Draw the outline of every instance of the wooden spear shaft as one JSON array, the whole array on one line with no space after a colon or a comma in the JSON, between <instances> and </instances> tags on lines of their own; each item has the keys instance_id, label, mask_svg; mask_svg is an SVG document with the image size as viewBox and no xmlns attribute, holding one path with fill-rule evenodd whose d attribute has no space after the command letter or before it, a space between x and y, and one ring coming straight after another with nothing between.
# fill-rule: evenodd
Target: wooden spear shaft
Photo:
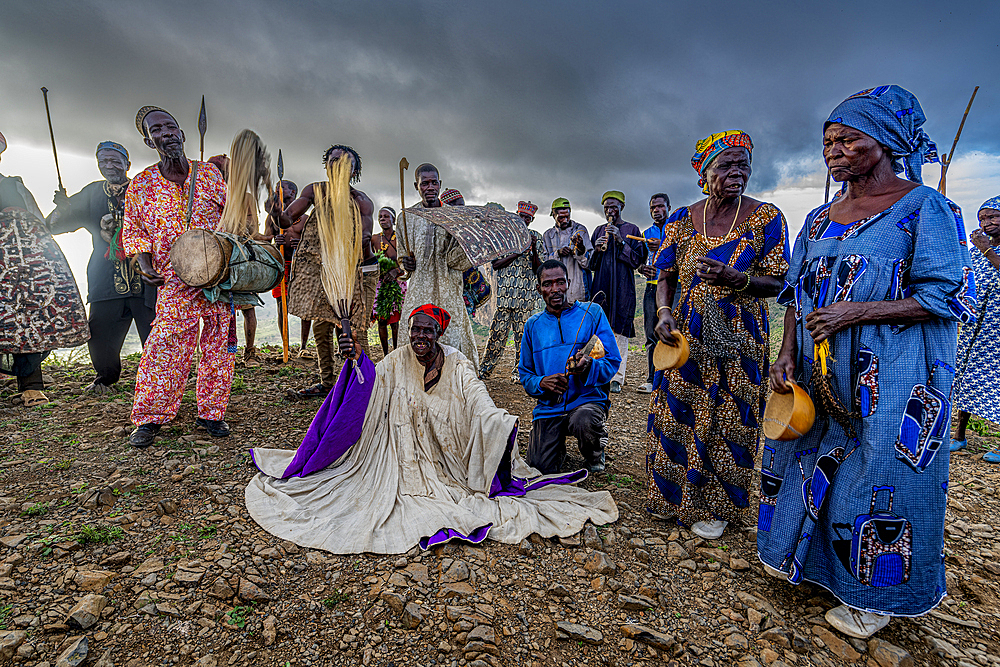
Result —
<instances>
[{"instance_id":1,"label":"wooden spear shaft","mask_svg":"<svg viewBox=\"0 0 1000 667\"><path fill-rule=\"evenodd\" d=\"M979 86L976 86L971 96L952 145L950 153L941 156L941 174L938 190L941 194L946 194L946 173L953 159L958 142L962 133L967 118L979 88Z\"/></svg>"},{"instance_id":2,"label":"wooden spear shaft","mask_svg":"<svg viewBox=\"0 0 1000 667\"><path fill-rule=\"evenodd\" d=\"M408 256L412 258L414 254L408 234L406 223L405 206L404 171L410 166L407 160L404 156L399 163L400 193L401 200L400 223L400 230L407 246Z\"/></svg>"},{"instance_id":3,"label":"wooden spear shaft","mask_svg":"<svg viewBox=\"0 0 1000 667\"><path fill-rule=\"evenodd\" d=\"M41 91L43 95L51 141L54 156L55 166L57 173L57 177L59 190L65 194L65 189L61 180L61 175L58 161L58 157L49 107L47 96L48 91L46 87L42 87Z\"/></svg>"}]
</instances>

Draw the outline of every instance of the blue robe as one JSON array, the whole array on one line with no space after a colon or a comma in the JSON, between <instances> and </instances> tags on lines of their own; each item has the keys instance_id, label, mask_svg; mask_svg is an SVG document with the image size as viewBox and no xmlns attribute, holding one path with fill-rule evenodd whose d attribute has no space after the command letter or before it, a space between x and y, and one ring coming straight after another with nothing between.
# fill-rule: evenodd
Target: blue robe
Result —
<instances>
[{"instance_id":1,"label":"blue robe","mask_svg":"<svg viewBox=\"0 0 1000 667\"><path fill-rule=\"evenodd\" d=\"M760 560L786 573L793 584L807 579L824 587L853 608L901 616L921 615L938 604L945 593L943 538L949 459L950 395L954 374L957 323L974 319L974 282L960 209L932 188L920 185L882 213L848 225L828 220L829 204L810 212L796 242L780 304L795 308L797 341L796 380L813 392L814 344L804 324L806 314L837 301L869 302L915 298L933 317L920 323L858 325L839 332L831 338L833 389L841 404L858 417L850 420L855 440L834 420L819 413L811 430L802 438L785 442L765 440L757 537Z\"/></svg>"}]
</instances>

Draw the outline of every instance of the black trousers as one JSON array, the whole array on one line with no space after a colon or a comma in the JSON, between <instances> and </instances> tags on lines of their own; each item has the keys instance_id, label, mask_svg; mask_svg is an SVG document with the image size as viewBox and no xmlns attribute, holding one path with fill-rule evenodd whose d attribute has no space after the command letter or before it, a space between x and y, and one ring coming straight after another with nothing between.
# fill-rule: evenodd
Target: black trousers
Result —
<instances>
[{"instance_id":1,"label":"black trousers","mask_svg":"<svg viewBox=\"0 0 1000 667\"><path fill-rule=\"evenodd\" d=\"M648 368L647 382L652 384L654 373L653 358L653 354L657 339L655 333L655 327L658 321L656 302L655 296L657 285L647 283L643 298L644 329L646 341Z\"/></svg>"},{"instance_id":2,"label":"black trousers","mask_svg":"<svg viewBox=\"0 0 1000 667\"><path fill-rule=\"evenodd\" d=\"M93 366L97 374L94 384L111 385L119 380L121 373L121 349L134 319L140 339L144 345L150 331L155 314L155 308L146 303L144 297L139 296L90 303L89 322L91 336L88 345Z\"/></svg>"},{"instance_id":3,"label":"black trousers","mask_svg":"<svg viewBox=\"0 0 1000 667\"><path fill-rule=\"evenodd\" d=\"M609 436L605 425L607 413L605 407L597 403L586 403L561 416L533 420L527 455L527 463L544 474L554 474L559 472L566 459L566 435L572 435L577 439L580 452L588 465L604 462L604 450Z\"/></svg>"},{"instance_id":4,"label":"black trousers","mask_svg":"<svg viewBox=\"0 0 1000 667\"><path fill-rule=\"evenodd\" d=\"M41 364L48 353L29 353L27 354L12 354L11 358L13 363L10 369L4 368L4 372L16 376L18 392L33 390L42 391L44 387Z\"/></svg>"}]
</instances>

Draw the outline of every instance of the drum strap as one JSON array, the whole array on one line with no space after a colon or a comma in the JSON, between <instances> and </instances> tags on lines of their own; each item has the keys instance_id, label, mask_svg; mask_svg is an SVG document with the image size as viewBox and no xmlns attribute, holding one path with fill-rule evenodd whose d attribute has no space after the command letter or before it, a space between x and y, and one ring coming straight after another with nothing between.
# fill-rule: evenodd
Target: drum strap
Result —
<instances>
[{"instance_id":1,"label":"drum strap","mask_svg":"<svg viewBox=\"0 0 1000 667\"><path fill-rule=\"evenodd\" d=\"M193 204L196 180L198 169L198 162L192 161L191 185L190 186L189 193L186 216L186 229L190 230L193 208Z\"/></svg>"}]
</instances>

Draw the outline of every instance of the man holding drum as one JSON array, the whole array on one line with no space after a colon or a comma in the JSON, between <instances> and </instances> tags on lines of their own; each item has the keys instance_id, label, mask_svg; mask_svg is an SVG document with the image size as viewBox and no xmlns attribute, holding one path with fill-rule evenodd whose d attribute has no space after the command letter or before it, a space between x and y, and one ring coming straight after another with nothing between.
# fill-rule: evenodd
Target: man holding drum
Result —
<instances>
[{"instance_id":1,"label":"man holding drum","mask_svg":"<svg viewBox=\"0 0 1000 667\"><path fill-rule=\"evenodd\" d=\"M188 228L216 229L226 198L226 185L218 171L204 162L189 160L184 153L185 136L174 118L162 108L147 106L139 110L135 123L147 146L158 151L160 161L135 176L126 194L122 239L125 254L136 257L144 282L159 287L155 321L144 347L136 379L136 388L131 418L137 428L129 438L133 447L149 447L162 425L173 420L180 405L201 326L200 345L201 353L197 371L197 425L214 437L227 437L230 429L224 420L232 383L236 346L235 318L229 302L210 303L199 289L186 286L172 270L169 256L172 245Z\"/></svg>"}]
</instances>

